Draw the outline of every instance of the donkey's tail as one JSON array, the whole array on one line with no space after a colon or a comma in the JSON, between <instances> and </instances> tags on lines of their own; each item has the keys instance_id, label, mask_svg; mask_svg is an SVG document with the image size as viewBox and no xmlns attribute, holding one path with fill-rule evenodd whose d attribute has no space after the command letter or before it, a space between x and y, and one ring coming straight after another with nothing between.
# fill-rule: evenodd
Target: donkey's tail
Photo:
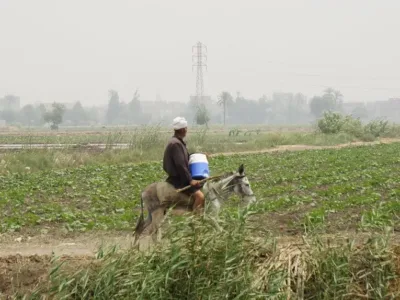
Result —
<instances>
[{"instance_id":1,"label":"donkey's tail","mask_svg":"<svg viewBox=\"0 0 400 300\"><path fill-rule=\"evenodd\" d=\"M143 231L145 226L144 215L143 194L142 196L141 194L141 212L138 220L133 234L135 237L135 243Z\"/></svg>"}]
</instances>

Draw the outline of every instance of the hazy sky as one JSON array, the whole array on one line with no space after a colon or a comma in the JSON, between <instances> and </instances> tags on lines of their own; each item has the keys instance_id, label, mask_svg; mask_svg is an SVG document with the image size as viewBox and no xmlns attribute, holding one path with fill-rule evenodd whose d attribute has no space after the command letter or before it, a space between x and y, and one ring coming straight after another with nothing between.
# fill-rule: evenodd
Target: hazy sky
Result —
<instances>
[{"instance_id":1,"label":"hazy sky","mask_svg":"<svg viewBox=\"0 0 400 300\"><path fill-rule=\"evenodd\" d=\"M195 73L192 69L192 46L199 40L208 47L208 71L204 73L205 92L213 97L225 89L235 94L238 90L246 97L257 99L263 94L269 96L274 92L302 92L308 97L318 94L329 85L342 91L346 101L361 101L384 100L390 97L400 97L400 41L398 37L400 0L316 0L312 1L254 0L179 0L113 0L0 0L0 96L11 93L20 96L22 103L42 101L81 102L86 105L102 105L107 103L108 89L118 90L121 100L129 101L138 87L142 100L155 100L158 93L164 101L187 101L189 96L195 92Z\"/></svg>"}]
</instances>

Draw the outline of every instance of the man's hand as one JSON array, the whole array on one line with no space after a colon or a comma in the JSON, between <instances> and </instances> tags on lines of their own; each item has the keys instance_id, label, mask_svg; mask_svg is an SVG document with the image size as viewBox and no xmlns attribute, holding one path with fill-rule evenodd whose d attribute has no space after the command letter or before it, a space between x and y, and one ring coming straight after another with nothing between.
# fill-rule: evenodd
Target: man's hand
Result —
<instances>
[{"instance_id":1,"label":"man's hand","mask_svg":"<svg viewBox=\"0 0 400 300\"><path fill-rule=\"evenodd\" d=\"M196 180L191 180L190 185L194 187L200 187L200 182Z\"/></svg>"}]
</instances>

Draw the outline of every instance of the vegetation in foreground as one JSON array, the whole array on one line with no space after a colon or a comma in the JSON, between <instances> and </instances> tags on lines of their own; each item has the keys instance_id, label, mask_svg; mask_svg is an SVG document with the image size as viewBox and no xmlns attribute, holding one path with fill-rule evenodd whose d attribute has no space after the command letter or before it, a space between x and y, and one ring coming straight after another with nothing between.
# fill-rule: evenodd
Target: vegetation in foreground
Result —
<instances>
[{"instance_id":1,"label":"vegetation in foreground","mask_svg":"<svg viewBox=\"0 0 400 300\"><path fill-rule=\"evenodd\" d=\"M251 299L395 299L400 296L398 276L400 271L397 259L398 249L390 247L387 235L376 236L362 244L356 244L351 241L326 244L319 237L315 237L300 245L283 245L275 244L272 238L256 239L252 238L252 223L247 219L258 212L245 209L232 213L225 213L221 218L222 232L217 232L207 219L185 218L172 223L168 227L164 242L147 252L130 251L119 253L115 247L111 249L100 249L95 260L76 270L65 271L59 258L53 258L53 266L47 281L43 283L30 295L30 299L40 299L40 295L47 294L56 299Z\"/></svg>"}]
</instances>

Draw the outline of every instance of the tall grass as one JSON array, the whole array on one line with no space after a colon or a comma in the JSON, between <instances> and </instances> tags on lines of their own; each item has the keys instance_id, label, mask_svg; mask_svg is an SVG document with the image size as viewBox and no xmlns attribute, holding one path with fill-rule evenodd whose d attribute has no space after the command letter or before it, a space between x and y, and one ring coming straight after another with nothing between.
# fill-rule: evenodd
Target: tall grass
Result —
<instances>
[{"instance_id":1,"label":"tall grass","mask_svg":"<svg viewBox=\"0 0 400 300\"><path fill-rule=\"evenodd\" d=\"M89 267L83 267L75 272L64 272L56 260L51 275L50 285L36 291L33 298L37 297L41 294L47 294L56 299L395 299L400 296L397 279L399 271L395 256L387 242L387 237L379 236L364 243L356 245L352 241L328 245L316 236L302 244L279 244L271 238L255 239L251 237L252 229L246 219L255 212L246 209L233 214L225 213L221 219L222 232L217 232L207 218L188 217L175 219L170 223L164 236L165 242L159 244L147 252L130 251L120 252L115 247L108 250L100 250L95 261Z\"/></svg>"}]
</instances>

